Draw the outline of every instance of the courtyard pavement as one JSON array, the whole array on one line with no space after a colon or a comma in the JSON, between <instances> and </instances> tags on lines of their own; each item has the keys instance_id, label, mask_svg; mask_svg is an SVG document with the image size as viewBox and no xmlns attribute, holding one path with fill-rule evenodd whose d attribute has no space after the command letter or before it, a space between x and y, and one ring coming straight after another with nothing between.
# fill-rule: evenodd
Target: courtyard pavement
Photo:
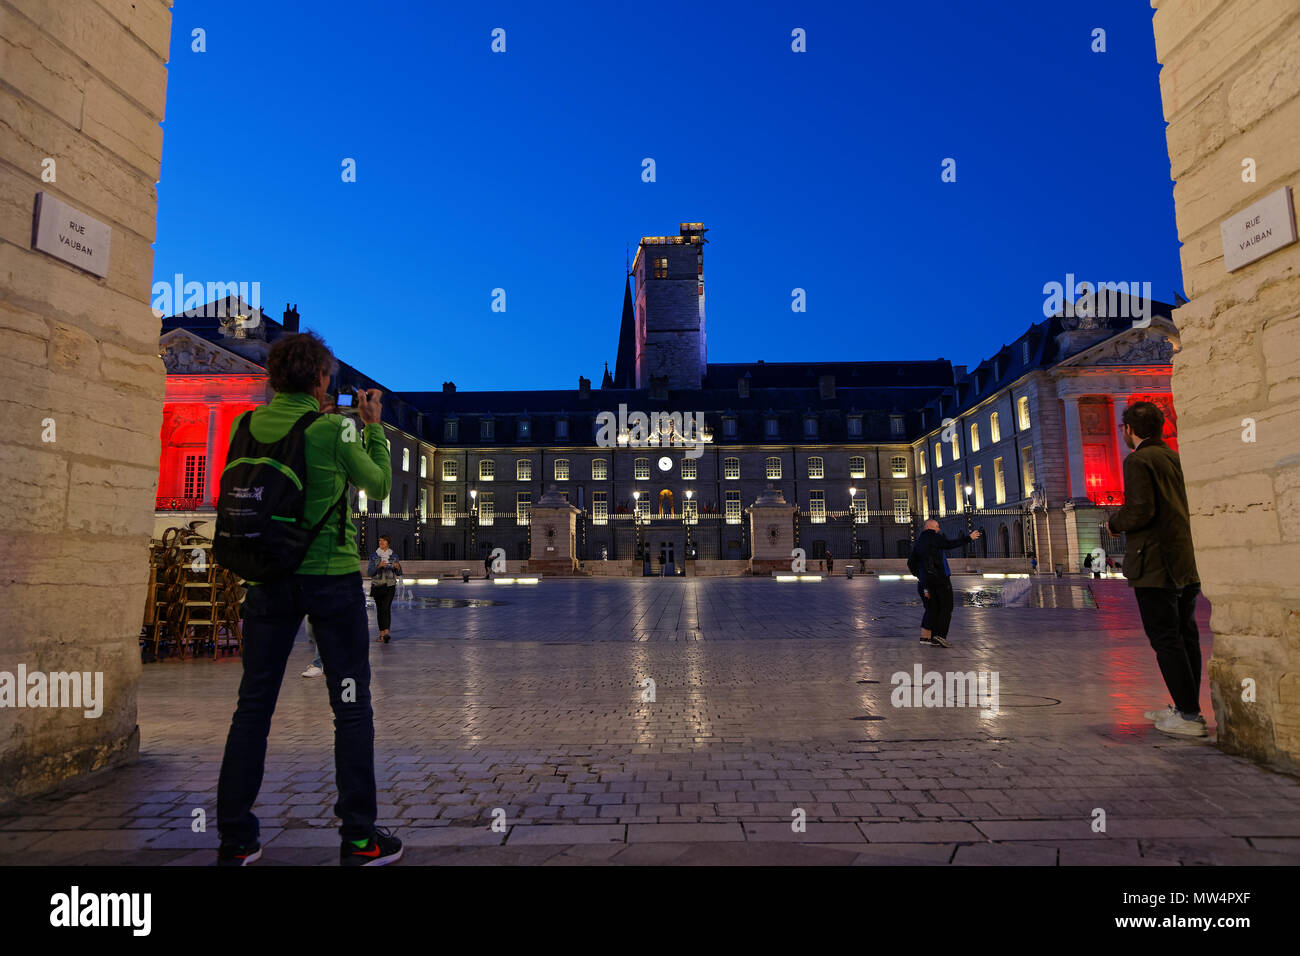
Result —
<instances>
[{"instance_id":1,"label":"courtyard pavement","mask_svg":"<svg viewBox=\"0 0 1300 956\"><path fill-rule=\"evenodd\" d=\"M963 594L1002 584L961 576L950 650L919 646L915 584L859 577L787 584L765 579L616 580L547 579L537 586L450 582L417 588L394 604L393 641L371 648L380 824L393 827L408 847L403 864L697 864L703 863L1129 865L1300 864L1300 782L1200 742L1167 738L1142 717L1168 700L1125 582L1036 578L1026 596L1009 606L962 606ZM0 815L0 864L211 864L215 858L215 786L240 672L238 659L147 663L139 687L140 761ZM337 863L331 719L323 680L299 677L312 655L304 639L294 650L273 725L259 805L265 865ZM999 707L894 707L891 677L922 670L998 672ZM1211 649L1208 601L1199 614L1205 658ZM205 812L208 832L192 832L195 809ZM1214 731L1207 681L1202 703ZM807 818L804 832L794 831L797 810Z\"/></svg>"}]
</instances>

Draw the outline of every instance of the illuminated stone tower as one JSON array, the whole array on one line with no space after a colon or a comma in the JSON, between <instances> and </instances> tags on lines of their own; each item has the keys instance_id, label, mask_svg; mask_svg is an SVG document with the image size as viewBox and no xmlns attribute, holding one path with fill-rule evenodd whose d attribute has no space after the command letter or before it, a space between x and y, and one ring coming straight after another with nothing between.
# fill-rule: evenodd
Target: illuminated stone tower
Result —
<instances>
[{"instance_id":1,"label":"illuminated stone tower","mask_svg":"<svg viewBox=\"0 0 1300 956\"><path fill-rule=\"evenodd\" d=\"M639 388L700 389L707 364L705 321L703 252L705 228L702 223L681 223L679 236L650 236L641 238L632 273L636 285L634 326L635 338L635 386Z\"/></svg>"}]
</instances>

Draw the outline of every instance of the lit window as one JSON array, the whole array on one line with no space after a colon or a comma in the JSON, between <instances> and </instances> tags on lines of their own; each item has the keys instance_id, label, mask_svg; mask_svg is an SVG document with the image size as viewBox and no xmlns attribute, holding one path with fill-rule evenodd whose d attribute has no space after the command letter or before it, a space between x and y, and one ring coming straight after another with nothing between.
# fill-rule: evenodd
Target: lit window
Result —
<instances>
[{"instance_id":1,"label":"lit window","mask_svg":"<svg viewBox=\"0 0 1300 956\"><path fill-rule=\"evenodd\" d=\"M984 494L982 484L982 466L976 465L973 470L973 484L976 509L984 509Z\"/></svg>"},{"instance_id":2,"label":"lit window","mask_svg":"<svg viewBox=\"0 0 1300 956\"><path fill-rule=\"evenodd\" d=\"M1017 400L1017 406L1020 430L1028 430L1030 427L1030 422L1029 401L1028 396L1023 396Z\"/></svg>"},{"instance_id":3,"label":"lit window","mask_svg":"<svg viewBox=\"0 0 1300 956\"><path fill-rule=\"evenodd\" d=\"M767 457L765 464L765 468L766 478L772 480L780 479L782 476L782 470L781 459L778 457Z\"/></svg>"},{"instance_id":4,"label":"lit window","mask_svg":"<svg viewBox=\"0 0 1300 956\"><path fill-rule=\"evenodd\" d=\"M725 520L727 524L741 524L741 503L739 491L725 491Z\"/></svg>"},{"instance_id":5,"label":"lit window","mask_svg":"<svg viewBox=\"0 0 1300 956\"><path fill-rule=\"evenodd\" d=\"M995 503L1000 504L1005 503L1006 497L1004 467L1002 458L997 458L994 460L995 484Z\"/></svg>"},{"instance_id":6,"label":"lit window","mask_svg":"<svg viewBox=\"0 0 1300 956\"><path fill-rule=\"evenodd\" d=\"M890 415L891 436L902 436L905 430L904 415Z\"/></svg>"},{"instance_id":7,"label":"lit window","mask_svg":"<svg viewBox=\"0 0 1300 956\"><path fill-rule=\"evenodd\" d=\"M935 443L934 448L934 461L936 468L943 465L942 448L941 443Z\"/></svg>"},{"instance_id":8,"label":"lit window","mask_svg":"<svg viewBox=\"0 0 1300 956\"><path fill-rule=\"evenodd\" d=\"M455 526L457 517L457 494L448 492L443 494L442 499L442 522L443 526Z\"/></svg>"},{"instance_id":9,"label":"lit window","mask_svg":"<svg viewBox=\"0 0 1300 956\"><path fill-rule=\"evenodd\" d=\"M478 494L478 519L480 525L494 525L494 492L483 491Z\"/></svg>"},{"instance_id":10,"label":"lit window","mask_svg":"<svg viewBox=\"0 0 1300 956\"><path fill-rule=\"evenodd\" d=\"M861 456L851 456L849 459L849 473L851 478L866 478L866 472L865 457Z\"/></svg>"},{"instance_id":11,"label":"lit window","mask_svg":"<svg viewBox=\"0 0 1300 956\"><path fill-rule=\"evenodd\" d=\"M491 459L482 459L479 463L479 480L484 481L490 481L494 480L495 474L495 462Z\"/></svg>"},{"instance_id":12,"label":"lit window","mask_svg":"<svg viewBox=\"0 0 1300 956\"><path fill-rule=\"evenodd\" d=\"M384 497L381 503L381 515L390 515L390 499L391 495Z\"/></svg>"},{"instance_id":13,"label":"lit window","mask_svg":"<svg viewBox=\"0 0 1300 956\"><path fill-rule=\"evenodd\" d=\"M427 488L420 488L419 494L420 521L423 524L428 522L427 499Z\"/></svg>"},{"instance_id":14,"label":"lit window","mask_svg":"<svg viewBox=\"0 0 1300 956\"><path fill-rule=\"evenodd\" d=\"M927 457L925 448L923 446L918 450L919 473L923 475L927 474Z\"/></svg>"},{"instance_id":15,"label":"lit window","mask_svg":"<svg viewBox=\"0 0 1300 956\"><path fill-rule=\"evenodd\" d=\"M517 525L524 526L530 524L531 512L531 492L517 492L516 497L516 517Z\"/></svg>"},{"instance_id":16,"label":"lit window","mask_svg":"<svg viewBox=\"0 0 1300 956\"><path fill-rule=\"evenodd\" d=\"M363 514L368 513L368 503L367 496L364 490L358 490L358 496L357 511Z\"/></svg>"},{"instance_id":17,"label":"lit window","mask_svg":"<svg viewBox=\"0 0 1300 956\"><path fill-rule=\"evenodd\" d=\"M807 475L809 479L824 479L824 462L822 457L818 456L813 456L808 458L807 463Z\"/></svg>"},{"instance_id":18,"label":"lit window","mask_svg":"<svg viewBox=\"0 0 1300 956\"><path fill-rule=\"evenodd\" d=\"M698 502L692 498L682 502L682 514L684 523L689 524L698 524Z\"/></svg>"},{"instance_id":19,"label":"lit window","mask_svg":"<svg viewBox=\"0 0 1300 956\"><path fill-rule=\"evenodd\" d=\"M907 461L905 456L891 456L891 473L893 478L907 478Z\"/></svg>"},{"instance_id":20,"label":"lit window","mask_svg":"<svg viewBox=\"0 0 1300 956\"><path fill-rule=\"evenodd\" d=\"M183 497L195 499L203 497L205 492L206 470L206 455L187 455L185 459L184 472Z\"/></svg>"},{"instance_id":21,"label":"lit window","mask_svg":"<svg viewBox=\"0 0 1300 956\"><path fill-rule=\"evenodd\" d=\"M554 464L554 480L559 481L565 481L569 480L569 467L570 463L568 459L555 459Z\"/></svg>"},{"instance_id":22,"label":"lit window","mask_svg":"<svg viewBox=\"0 0 1300 956\"><path fill-rule=\"evenodd\" d=\"M666 279L668 276L668 257L658 257L654 259L654 278L659 279Z\"/></svg>"},{"instance_id":23,"label":"lit window","mask_svg":"<svg viewBox=\"0 0 1300 956\"><path fill-rule=\"evenodd\" d=\"M996 443L1000 441L1000 429L999 416L997 412L990 413L990 438L991 442Z\"/></svg>"},{"instance_id":24,"label":"lit window","mask_svg":"<svg viewBox=\"0 0 1300 956\"><path fill-rule=\"evenodd\" d=\"M810 522L816 524L825 523L826 519L825 498L825 493L821 490L811 490L810 495L809 508Z\"/></svg>"},{"instance_id":25,"label":"lit window","mask_svg":"<svg viewBox=\"0 0 1300 956\"><path fill-rule=\"evenodd\" d=\"M608 523L608 515L607 492L594 492L592 498L592 505L593 523L597 525L604 525Z\"/></svg>"},{"instance_id":26,"label":"lit window","mask_svg":"<svg viewBox=\"0 0 1300 956\"><path fill-rule=\"evenodd\" d=\"M409 472L410 468L410 450L405 447L402 451L402 470Z\"/></svg>"},{"instance_id":27,"label":"lit window","mask_svg":"<svg viewBox=\"0 0 1300 956\"><path fill-rule=\"evenodd\" d=\"M946 515L946 499L945 486L942 479L938 478L936 482L936 489L938 512L941 518Z\"/></svg>"},{"instance_id":28,"label":"lit window","mask_svg":"<svg viewBox=\"0 0 1300 956\"><path fill-rule=\"evenodd\" d=\"M443 460L442 465L442 474L443 480L447 480L454 481L458 479L458 461L455 459L448 458Z\"/></svg>"},{"instance_id":29,"label":"lit window","mask_svg":"<svg viewBox=\"0 0 1300 956\"><path fill-rule=\"evenodd\" d=\"M930 511L928 487L922 487L922 516L924 520L928 521L930 517Z\"/></svg>"},{"instance_id":30,"label":"lit window","mask_svg":"<svg viewBox=\"0 0 1300 956\"><path fill-rule=\"evenodd\" d=\"M427 470L428 458L424 455L420 455L420 478L427 478Z\"/></svg>"},{"instance_id":31,"label":"lit window","mask_svg":"<svg viewBox=\"0 0 1300 956\"><path fill-rule=\"evenodd\" d=\"M1022 450L1024 497L1028 497L1032 495L1035 487L1035 474L1032 447L1028 446L1024 446Z\"/></svg>"},{"instance_id":32,"label":"lit window","mask_svg":"<svg viewBox=\"0 0 1300 956\"><path fill-rule=\"evenodd\" d=\"M592 480L607 480L607 460L602 458L592 459Z\"/></svg>"},{"instance_id":33,"label":"lit window","mask_svg":"<svg viewBox=\"0 0 1300 956\"><path fill-rule=\"evenodd\" d=\"M972 453L978 452L980 448L978 424L973 422L970 427L970 439L969 448Z\"/></svg>"},{"instance_id":34,"label":"lit window","mask_svg":"<svg viewBox=\"0 0 1300 956\"><path fill-rule=\"evenodd\" d=\"M681 464L681 476L683 480L695 480L697 477L697 459L687 457L683 457Z\"/></svg>"},{"instance_id":35,"label":"lit window","mask_svg":"<svg viewBox=\"0 0 1300 956\"><path fill-rule=\"evenodd\" d=\"M740 478L740 459L732 456L724 459L723 465L724 479L730 479L734 480Z\"/></svg>"},{"instance_id":36,"label":"lit window","mask_svg":"<svg viewBox=\"0 0 1300 956\"><path fill-rule=\"evenodd\" d=\"M954 462L958 460L960 456L959 441L959 434L955 429L951 438L952 454L952 459Z\"/></svg>"},{"instance_id":37,"label":"lit window","mask_svg":"<svg viewBox=\"0 0 1300 956\"><path fill-rule=\"evenodd\" d=\"M637 516L641 519L649 518L650 512L650 503L649 496L643 494L640 498L635 500L634 510Z\"/></svg>"},{"instance_id":38,"label":"lit window","mask_svg":"<svg viewBox=\"0 0 1300 956\"><path fill-rule=\"evenodd\" d=\"M954 485L954 508L959 511L964 507L963 500L963 489L961 481L961 474L956 474L953 479Z\"/></svg>"},{"instance_id":39,"label":"lit window","mask_svg":"<svg viewBox=\"0 0 1300 956\"><path fill-rule=\"evenodd\" d=\"M518 459L516 465L516 480L521 481L532 481L532 464L531 459Z\"/></svg>"},{"instance_id":40,"label":"lit window","mask_svg":"<svg viewBox=\"0 0 1300 956\"><path fill-rule=\"evenodd\" d=\"M866 523L868 519L867 510L867 503L864 495L851 496L850 506L855 524L860 524Z\"/></svg>"},{"instance_id":41,"label":"lit window","mask_svg":"<svg viewBox=\"0 0 1300 956\"><path fill-rule=\"evenodd\" d=\"M648 458L636 458L634 461L634 479L644 480L648 480L650 476L650 466Z\"/></svg>"},{"instance_id":42,"label":"lit window","mask_svg":"<svg viewBox=\"0 0 1300 956\"><path fill-rule=\"evenodd\" d=\"M910 493L905 489L895 489L893 495L895 524L909 524L911 519L910 510Z\"/></svg>"}]
</instances>

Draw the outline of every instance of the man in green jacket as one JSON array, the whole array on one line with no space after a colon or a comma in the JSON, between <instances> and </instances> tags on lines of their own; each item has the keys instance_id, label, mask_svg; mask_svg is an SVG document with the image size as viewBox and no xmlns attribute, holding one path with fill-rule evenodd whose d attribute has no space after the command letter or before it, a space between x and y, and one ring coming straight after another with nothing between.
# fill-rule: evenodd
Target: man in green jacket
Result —
<instances>
[{"instance_id":1,"label":"man in green jacket","mask_svg":"<svg viewBox=\"0 0 1300 956\"><path fill-rule=\"evenodd\" d=\"M258 819L251 811L262 782L269 729L290 652L304 615L312 622L335 720L335 758L341 843L340 860L342 865L381 865L401 858L402 841L375 825L377 814L370 680L368 628L355 533L344 493L350 481L377 499L389 495L392 463L381 423L381 392L357 390L357 408L363 429L338 414L322 415L305 429L304 524L314 526L331 511L295 573L268 583L249 582L243 609L243 678L225 749L218 786L219 865L247 865L261 856ZM322 339L310 332L282 336L270 349L267 362L269 384L276 394L269 404L247 413L253 439L267 443L281 440L304 413L319 412L337 363Z\"/></svg>"},{"instance_id":2,"label":"man in green jacket","mask_svg":"<svg viewBox=\"0 0 1300 956\"><path fill-rule=\"evenodd\" d=\"M1206 737L1206 723L1200 712L1201 655L1195 608L1200 586L1193 548L1185 484L1178 454L1161 440L1165 416L1153 402L1138 402L1128 407L1122 417L1124 441L1133 452L1126 457L1123 468L1125 504L1108 521L1109 532L1127 534L1123 572L1135 594L1142 622L1174 704L1166 710L1146 712L1158 730L1173 736Z\"/></svg>"}]
</instances>

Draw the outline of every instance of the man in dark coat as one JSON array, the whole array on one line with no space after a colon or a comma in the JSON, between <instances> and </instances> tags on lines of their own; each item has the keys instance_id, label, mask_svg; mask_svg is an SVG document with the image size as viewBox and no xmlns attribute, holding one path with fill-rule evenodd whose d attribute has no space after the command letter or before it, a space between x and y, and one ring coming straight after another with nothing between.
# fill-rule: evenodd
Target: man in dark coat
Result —
<instances>
[{"instance_id":1,"label":"man in dark coat","mask_svg":"<svg viewBox=\"0 0 1300 956\"><path fill-rule=\"evenodd\" d=\"M1110 534L1126 533L1124 573L1134 591L1143 625L1174 703L1167 710L1146 712L1158 730L1173 736L1202 737L1208 733L1200 711L1201 653L1194 613L1200 587L1193 547L1184 479L1178 454L1161 440L1165 416L1153 402L1137 402L1127 408L1122 417L1124 441L1132 451L1125 459L1123 468L1125 503L1107 522Z\"/></svg>"},{"instance_id":2,"label":"man in dark coat","mask_svg":"<svg viewBox=\"0 0 1300 956\"><path fill-rule=\"evenodd\" d=\"M925 611L922 618L920 643L943 647L950 647L947 636L951 621L954 599L950 578L950 569L944 551L959 547L968 540L966 535L949 540L940 534L938 521L931 519L925 523L922 533L918 536L908 563L909 569L916 575ZM978 539L982 532L974 531L969 534L969 541Z\"/></svg>"}]
</instances>

